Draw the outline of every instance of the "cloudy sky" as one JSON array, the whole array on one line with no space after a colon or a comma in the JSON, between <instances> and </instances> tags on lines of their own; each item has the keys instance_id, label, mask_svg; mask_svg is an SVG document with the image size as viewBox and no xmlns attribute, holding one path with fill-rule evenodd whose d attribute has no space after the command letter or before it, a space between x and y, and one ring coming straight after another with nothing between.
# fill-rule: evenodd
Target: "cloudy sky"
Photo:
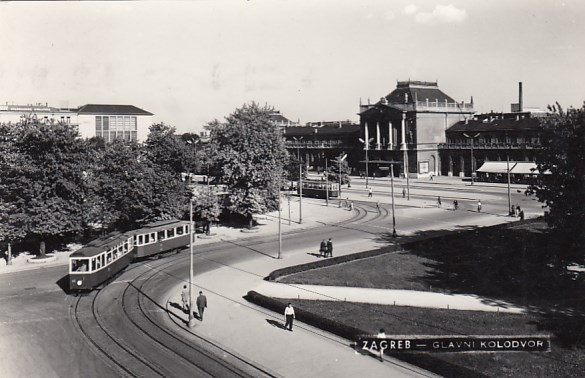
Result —
<instances>
[{"instance_id":1,"label":"cloudy sky","mask_svg":"<svg viewBox=\"0 0 585 378\"><path fill-rule=\"evenodd\" d=\"M0 103L48 103L55 106L79 106L87 103L132 104L154 113L155 120L175 125L179 132L199 131L204 124L216 118L220 120L242 104L252 101L273 105L290 119L303 122L326 120L356 120L359 102L375 101L394 90L397 80L438 80L440 88L458 101L474 99L477 111L510 111L510 103L517 102L518 82L523 81L525 106L543 108L556 101L565 106L582 106L585 96L585 1L577 0L471 0L422 1L352 0L204 0L200 1L86 2L0 2Z\"/></svg>"}]
</instances>

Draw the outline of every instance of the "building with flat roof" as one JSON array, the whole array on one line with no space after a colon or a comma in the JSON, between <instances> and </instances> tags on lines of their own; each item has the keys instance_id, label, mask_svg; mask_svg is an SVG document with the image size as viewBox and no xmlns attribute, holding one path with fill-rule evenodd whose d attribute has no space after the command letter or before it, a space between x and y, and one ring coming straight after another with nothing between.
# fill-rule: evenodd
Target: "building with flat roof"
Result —
<instances>
[{"instance_id":1,"label":"building with flat roof","mask_svg":"<svg viewBox=\"0 0 585 378\"><path fill-rule=\"evenodd\" d=\"M36 119L42 122L63 122L76 125L82 138L89 138L97 136L104 138L107 143L117 139L134 140L140 142L145 141L148 135L149 127L152 123L153 114L137 107L132 105L115 105L89 104L76 108L58 108L39 103L26 105L0 105L0 123L16 123L26 119Z\"/></svg>"}]
</instances>

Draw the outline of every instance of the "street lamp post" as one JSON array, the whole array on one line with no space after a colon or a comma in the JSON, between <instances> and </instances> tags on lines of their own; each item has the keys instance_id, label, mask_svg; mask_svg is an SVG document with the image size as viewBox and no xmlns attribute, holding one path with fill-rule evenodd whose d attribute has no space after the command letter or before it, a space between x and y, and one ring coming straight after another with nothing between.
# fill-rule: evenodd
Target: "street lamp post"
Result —
<instances>
[{"instance_id":1,"label":"street lamp post","mask_svg":"<svg viewBox=\"0 0 585 378\"><path fill-rule=\"evenodd\" d=\"M339 183L338 198L341 198L341 188L342 184L341 171L341 165L343 161L347 158L347 154L342 155L344 156L340 156L336 159L339 166Z\"/></svg>"},{"instance_id":2,"label":"street lamp post","mask_svg":"<svg viewBox=\"0 0 585 378\"><path fill-rule=\"evenodd\" d=\"M302 192L303 188L302 177L302 165L303 164L299 163L299 224L302 224Z\"/></svg>"},{"instance_id":3,"label":"street lamp post","mask_svg":"<svg viewBox=\"0 0 585 378\"><path fill-rule=\"evenodd\" d=\"M282 243L281 222L281 208L280 187L280 181L279 179L278 198L278 244L279 242L278 249L278 259L281 259Z\"/></svg>"},{"instance_id":4,"label":"street lamp post","mask_svg":"<svg viewBox=\"0 0 585 378\"><path fill-rule=\"evenodd\" d=\"M479 133L475 134L474 136L470 136L465 133L463 133L464 136L470 139L470 143L471 143L470 147L471 159L470 163L471 169L471 185L473 185L474 181L474 165L473 146L473 140L479 136L481 134Z\"/></svg>"},{"instance_id":5,"label":"street lamp post","mask_svg":"<svg viewBox=\"0 0 585 378\"><path fill-rule=\"evenodd\" d=\"M190 261L189 284L189 310L188 325L190 328L194 326L193 310L192 303L192 296L193 274L194 276L193 267L193 238L195 231L193 221L193 202L191 198L190 201L190 257Z\"/></svg>"},{"instance_id":6,"label":"street lamp post","mask_svg":"<svg viewBox=\"0 0 585 378\"><path fill-rule=\"evenodd\" d=\"M510 212L510 215L514 215L513 214L510 210L511 210L511 197L510 170L509 154L507 154L507 179L508 199L508 208Z\"/></svg>"},{"instance_id":7,"label":"street lamp post","mask_svg":"<svg viewBox=\"0 0 585 378\"><path fill-rule=\"evenodd\" d=\"M364 144L366 163L366 190L368 187L369 173L368 171L369 167L368 160L368 156L369 144L375 139L373 138L369 138L366 143L365 139L359 138L359 141L363 143Z\"/></svg>"},{"instance_id":8,"label":"street lamp post","mask_svg":"<svg viewBox=\"0 0 585 378\"><path fill-rule=\"evenodd\" d=\"M393 230L392 237L397 237L396 227L395 212L394 190L394 184L393 179L394 175L394 171L393 166L394 168L394 163L392 163L391 165L390 163L391 169L391 187L392 207L392 212Z\"/></svg>"},{"instance_id":9,"label":"street lamp post","mask_svg":"<svg viewBox=\"0 0 585 378\"><path fill-rule=\"evenodd\" d=\"M330 205L329 204L329 195L328 178L328 169L327 158L325 158L325 169L326 187L326 206Z\"/></svg>"},{"instance_id":10,"label":"street lamp post","mask_svg":"<svg viewBox=\"0 0 585 378\"><path fill-rule=\"evenodd\" d=\"M297 142L299 142L297 145L297 159L300 161L300 141L304 138L302 136L298 138L294 137L292 138Z\"/></svg>"}]
</instances>

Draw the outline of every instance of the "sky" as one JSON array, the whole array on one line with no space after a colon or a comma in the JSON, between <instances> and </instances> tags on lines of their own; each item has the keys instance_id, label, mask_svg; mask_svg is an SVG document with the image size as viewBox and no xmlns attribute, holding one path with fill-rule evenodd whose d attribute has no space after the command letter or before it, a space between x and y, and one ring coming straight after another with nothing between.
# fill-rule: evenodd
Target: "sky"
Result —
<instances>
[{"instance_id":1,"label":"sky","mask_svg":"<svg viewBox=\"0 0 585 378\"><path fill-rule=\"evenodd\" d=\"M477 112L510 111L510 104L518 102L518 82L523 82L524 106L543 108L558 101L564 107L582 107L585 95L585 1L579 0L449 0L443 1L419 0L202 0L198 1L68 2L0 2L0 104L48 103L53 106L74 107L90 103L109 104L130 104L154 113L154 120L175 126L178 132L200 132L205 124L215 119L222 120L237 108L252 101L272 106L292 121L300 122L349 120L358 122L359 103L375 102L392 91L400 80L438 81L439 87L455 100L469 102L472 95Z\"/></svg>"}]
</instances>

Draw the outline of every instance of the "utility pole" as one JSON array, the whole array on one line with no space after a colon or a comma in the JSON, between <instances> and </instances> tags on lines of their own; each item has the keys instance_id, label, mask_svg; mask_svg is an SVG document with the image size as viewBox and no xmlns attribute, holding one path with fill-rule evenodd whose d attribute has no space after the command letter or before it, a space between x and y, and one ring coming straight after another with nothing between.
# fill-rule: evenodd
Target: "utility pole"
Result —
<instances>
[{"instance_id":1,"label":"utility pole","mask_svg":"<svg viewBox=\"0 0 585 378\"><path fill-rule=\"evenodd\" d=\"M396 227L395 212L394 190L394 185L393 181L394 173L394 168L393 170L394 164L392 163L390 164L391 168L391 186L392 206L392 212L393 230L392 237L397 237Z\"/></svg>"},{"instance_id":2,"label":"utility pole","mask_svg":"<svg viewBox=\"0 0 585 378\"><path fill-rule=\"evenodd\" d=\"M359 141L363 143L364 145L366 161L366 190L368 187L369 173L368 169L369 170L368 156L369 144L375 139L373 138L369 138L367 141L367 142L363 139L359 138Z\"/></svg>"},{"instance_id":3,"label":"utility pole","mask_svg":"<svg viewBox=\"0 0 585 378\"><path fill-rule=\"evenodd\" d=\"M511 216L512 215L514 214L510 211L511 209L511 192L510 175L510 171L509 152L507 155L507 179L508 199L508 208Z\"/></svg>"},{"instance_id":4,"label":"utility pole","mask_svg":"<svg viewBox=\"0 0 585 378\"><path fill-rule=\"evenodd\" d=\"M302 165L299 161L299 224L302 224L302 192L303 188L302 175Z\"/></svg>"},{"instance_id":5,"label":"utility pole","mask_svg":"<svg viewBox=\"0 0 585 378\"><path fill-rule=\"evenodd\" d=\"M470 144L471 159L470 163L471 169L471 185L473 185L474 181L474 164L473 145L473 140L479 136L481 134L479 133L475 134L477 135L471 136L470 136L465 133L463 133L464 136L470 139L471 146Z\"/></svg>"},{"instance_id":6,"label":"utility pole","mask_svg":"<svg viewBox=\"0 0 585 378\"><path fill-rule=\"evenodd\" d=\"M329 204L329 195L328 178L328 167L327 158L325 158L325 169L326 187L326 206L330 205Z\"/></svg>"},{"instance_id":7,"label":"utility pole","mask_svg":"<svg viewBox=\"0 0 585 378\"><path fill-rule=\"evenodd\" d=\"M188 325L191 329L194 325L193 311L192 302L192 287L194 278L193 265L193 239L195 232L193 221L193 201L194 200L190 199L190 261L189 284L189 310Z\"/></svg>"},{"instance_id":8,"label":"utility pole","mask_svg":"<svg viewBox=\"0 0 585 378\"><path fill-rule=\"evenodd\" d=\"M278 185L278 236L278 244L279 242L278 251L278 259L281 259L282 242L281 223L281 201L280 190L281 182L279 178Z\"/></svg>"}]
</instances>

